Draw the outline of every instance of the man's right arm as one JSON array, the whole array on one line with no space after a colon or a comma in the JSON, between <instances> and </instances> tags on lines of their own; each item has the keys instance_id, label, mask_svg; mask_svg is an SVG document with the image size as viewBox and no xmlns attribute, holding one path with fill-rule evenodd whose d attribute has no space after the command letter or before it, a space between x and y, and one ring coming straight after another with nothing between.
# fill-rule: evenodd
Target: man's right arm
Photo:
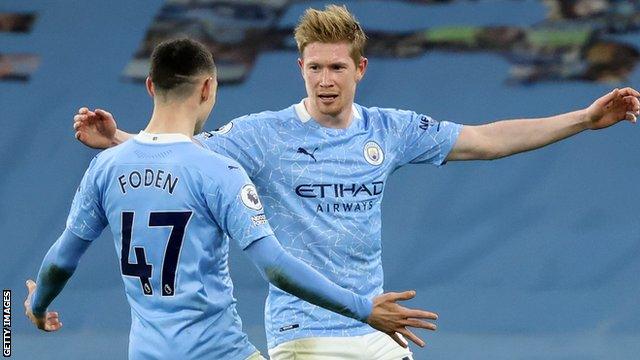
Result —
<instances>
[{"instance_id":1,"label":"man's right arm","mask_svg":"<svg viewBox=\"0 0 640 360\"><path fill-rule=\"evenodd\" d=\"M409 300L415 296L415 291L408 291L401 293L387 293L377 296L371 300L352 292L337 285L302 261L294 257L284 250L273 235L269 235L255 241L244 249L244 253L248 255L265 279L278 288L311 303L348 317L361 321L390 336L401 346L407 346L396 333L400 333L419 346L424 346L424 341L414 334L408 327L436 330L435 324L423 320L437 320L437 315L427 311L405 308L396 302L403 300Z\"/></svg>"},{"instance_id":2,"label":"man's right arm","mask_svg":"<svg viewBox=\"0 0 640 360\"><path fill-rule=\"evenodd\" d=\"M307 264L294 257L284 250L275 237L263 211L264 210L257 191L245 172L238 163L227 158L222 165L214 172L215 176L206 177L203 189L208 206L215 221L226 234L238 244L251 259L266 279L275 286L305 301L366 323L390 336L401 346L407 346L397 333L404 335L419 346L424 346L424 342L407 328L410 327L435 330L436 326L432 323L423 320L436 320L437 315L427 311L407 309L397 304L398 301L412 299L416 292L392 293L384 294L370 299L339 286Z\"/></svg>"},{"instance_id":3,"label":"man's right arm","mask_svg":"<svg viewBox=\"0 0 640 360\"><path fill-rule=\"evenodd\" d=\"M112 114L102 109L96 109L92 111L83 106L74 117L74 122L73 126L75 131L75 137L81 142L87 146L98 149L104 149L112 147L124 142L133 136L133 135L118 129L114 118Z\"/></svg>"}]
</instances>

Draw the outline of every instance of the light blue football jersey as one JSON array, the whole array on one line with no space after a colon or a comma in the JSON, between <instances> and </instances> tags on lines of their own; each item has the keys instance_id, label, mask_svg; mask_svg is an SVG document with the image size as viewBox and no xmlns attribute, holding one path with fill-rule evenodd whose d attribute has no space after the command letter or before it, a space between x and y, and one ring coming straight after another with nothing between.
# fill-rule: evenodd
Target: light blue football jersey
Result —
<instances>
[{"instance_id":1,"label":"light blue football jersey","mask_svg":"<svg viewBox=\"0 0 640 360\"><path fill-rule=\"evenodd\" d=\"M427 116L408 111L363 107L354 103L352 124L346 129L333 129L320 126L309 114L302 102L277 112L264 112L235 119L214 132L200 134L196 139L212 150L237 160L245 169L261 194L267 217L279 241L288 252L306 262L337 284L369 298L381 294L383 289L383 272L381 264L381 203L388 176L399 167L408 163L426 163L442 165L457 139L461 125L449 122L438 122ZM283 342L305 337L354 336L374 332L368 325L336 314L301 300L270 285L265 311L266 329L269 349Z\"/></svg>"},{"instance_id":2,"label":"light blue football jersey","mask_svg":"<svg viewBox=\"0 0 640 360\"><path fill-rule=\"evenodd\" d=\"M91 163L76 194L67 222L67 228L81 238L88 240L96 239L107 224L111 227L121 265L121 271L132 318L129 349L130 359L245 359L256 351L243 331L232 292L233 287L228 270L228 235L244 249L254 241L273 233L266 219L254 186L237 162L202 148L183 135L141 133L133 139L99 154Z\"/></svg>"}]
</instances>

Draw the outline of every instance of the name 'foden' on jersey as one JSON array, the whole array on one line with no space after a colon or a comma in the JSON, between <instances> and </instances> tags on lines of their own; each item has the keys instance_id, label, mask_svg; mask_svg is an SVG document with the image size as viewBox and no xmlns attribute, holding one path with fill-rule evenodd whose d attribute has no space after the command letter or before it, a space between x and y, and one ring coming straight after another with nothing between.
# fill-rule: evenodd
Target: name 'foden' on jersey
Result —
<instances>
[{"instance_id":1,"label":"name 'foden' on jersey","mask_svg":"<svg viewBox=\"0 0 640 360\"><path fill-rule=\"evenodd\" d=\"M133 170L128 175L124 174L119 176L118 180L122 194L126 194L127 189L136 189L144 187L154 187L166 191L170 194L172 194L179 180L179 178L167 171L160 169L146 169L142 171Z\"/></svg>"}]
</instances>

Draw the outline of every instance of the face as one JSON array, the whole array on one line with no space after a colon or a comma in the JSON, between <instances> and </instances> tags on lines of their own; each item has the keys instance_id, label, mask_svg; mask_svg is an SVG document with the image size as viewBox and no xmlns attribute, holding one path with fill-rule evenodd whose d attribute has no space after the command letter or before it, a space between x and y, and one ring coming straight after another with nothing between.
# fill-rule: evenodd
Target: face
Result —
<instances>
[{"instance_id":1,"label":"face","mask_svg":"<svg viewBox=\"0 0 640 360\"><path fill-rule=\"evenodd\" d=\"M350 111L354 100L357 83L362 79L366 70L367 58L361 58L360 62L356 65L350 54L351 47L350 43L326 43L314 42L305 47L302 56L298 61L305 83L308 99L309 110L312 115L316 114L333 117L337 117L341 114Z\"/></svg>"}]
</instances>

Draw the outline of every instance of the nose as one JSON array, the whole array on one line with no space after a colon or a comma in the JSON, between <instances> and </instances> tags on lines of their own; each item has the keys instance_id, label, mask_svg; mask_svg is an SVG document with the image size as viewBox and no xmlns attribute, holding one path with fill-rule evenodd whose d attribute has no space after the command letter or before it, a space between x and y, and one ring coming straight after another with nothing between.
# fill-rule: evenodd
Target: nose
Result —
<instances>
[{"instance_id":1,"label":"nose","mask_svg":"<svg viewBox=\"0 0 640 360\"><path fill-rule=\"evenodd\" d=\"M332 80L330 74L329 69L323 69L321 74L320 81L320 86L323 87L329 87L333 85Z\"/></svg>"}]
</instances>

